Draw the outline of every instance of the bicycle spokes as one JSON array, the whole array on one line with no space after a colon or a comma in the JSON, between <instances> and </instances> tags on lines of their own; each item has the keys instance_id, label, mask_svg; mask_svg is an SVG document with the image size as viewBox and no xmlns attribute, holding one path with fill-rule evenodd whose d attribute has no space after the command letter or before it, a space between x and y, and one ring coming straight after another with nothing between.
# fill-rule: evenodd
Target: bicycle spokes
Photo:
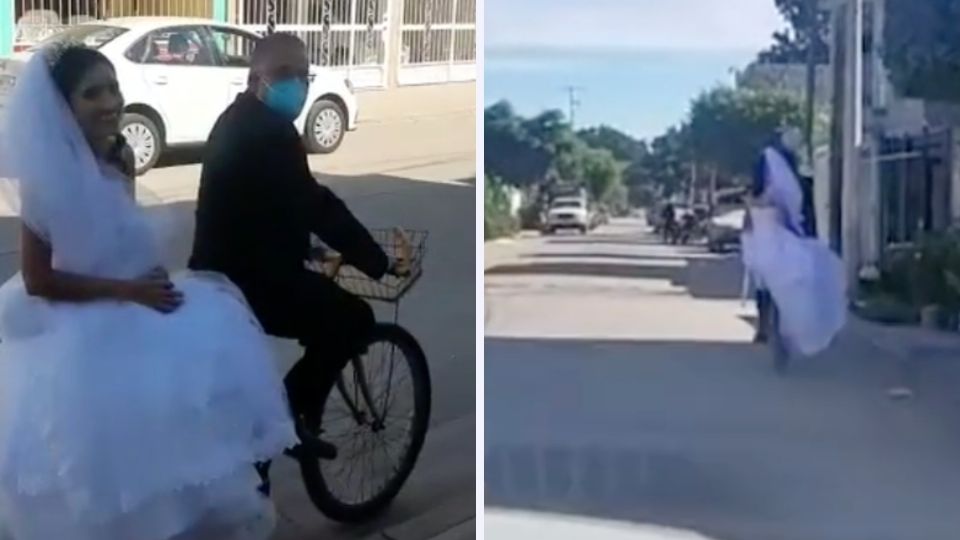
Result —
<instances>
[{"instance_id":1,"label":"bicycle spokes","mask_svg":"<svg viewBox=\"0 0 960 540\"><path fill-rule=\"evenodd\" d=\"M321 464L332 483L331 488L343 497L360 501L379 488L395 473L410 443L410 427L414 413L414 404L412 379L400 352L392 345L384 343L372 347L364 356L353 359L339 375L335 384L336 391L332 396L323 420L325 439L336 445L341 453L336 461ZM409 394L409 399L398 400L401 394Z\"/></svg>"}]
</instances>

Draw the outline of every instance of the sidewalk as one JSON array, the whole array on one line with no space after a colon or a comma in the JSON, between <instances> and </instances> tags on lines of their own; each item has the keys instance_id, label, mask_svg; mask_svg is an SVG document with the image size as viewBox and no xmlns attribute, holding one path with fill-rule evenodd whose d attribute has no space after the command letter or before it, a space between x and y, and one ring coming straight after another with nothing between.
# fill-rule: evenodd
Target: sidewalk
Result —
<instances>
[{"instance_id":1,"label":"sidewalk","mask_svg":"<svg viewBox=\"0 0 960 540\"><path fill-rule=\"evenodd\" d=\"M361 90L357 92L359 111L358 123L362 127L372 124L428 117L441 117L466 113L474 115L476 106L476 82L471 82L437 85L405 86L384 90Z\"/></svg>"},{"instance_id":2,"label":"sidewalk","mask_svg":"<svg viewBox=\"0 0 960 540\"><path fill-rule=\"evenodd\" d=\"M932 330L915 326L885 325L868 321L851 314L847 330L858 338L869 342L872 346L898 358L948 358L960 361L960 334Z\"/></svg>"}]
</instances>

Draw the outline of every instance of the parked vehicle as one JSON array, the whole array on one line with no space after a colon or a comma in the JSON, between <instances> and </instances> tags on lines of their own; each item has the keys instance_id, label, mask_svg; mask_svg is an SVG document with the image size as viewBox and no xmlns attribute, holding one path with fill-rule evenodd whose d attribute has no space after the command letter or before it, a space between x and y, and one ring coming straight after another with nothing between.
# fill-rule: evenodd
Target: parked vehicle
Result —
<instances>
[{"instance_id":1,"label":"parked vehicle","mask_svg":"<svg viewBox=\"0 0 960 540\"><path fill-rule=\"evenodd\" d=\"M113 62L126 103L121 129L135 153L137 172L142 173L153 167L166 149L171 147L201 144L205 141L217 118L247 85L250 54L261 36L238 27L210 20L146 17L117 19L86 23L68 28L42 41L38 45L0 61L0 111L20 69L39 47L62 41L78 41L99 50ZM310 66L311 81L306 107L295 123L303 135L307 149L317 153L330 153L338 148L348 130L355 129L358 110L357 101L349 82L320 66Z\"/></svg>"},{"instance_id":2,"label":"parked vehicle","mask_svg":"<svg viewBox=\"0 0 960 540\"><path fill-rule=\"evenodd\" d=\"M562 197L554 200L548 209L545 230L546 234L552 234L562 229L573 229L578 230L585 235L591 228L591 217L586 199L578 197Z\"/></svg>"},{"instance_id":3,"label":"parked vehicle","mask_svg":"<svg viewBox=\"0 0 960 540\"><path fill-rule=\"evenodd\" d=\"M730 210L710 219L707 224L707 243L709 251L716 253L724 252L729 246L738 246L740 242L740 236L743 230L743 226L746 215L746 211L742 208Z\"/></svg>"}]
</instances>

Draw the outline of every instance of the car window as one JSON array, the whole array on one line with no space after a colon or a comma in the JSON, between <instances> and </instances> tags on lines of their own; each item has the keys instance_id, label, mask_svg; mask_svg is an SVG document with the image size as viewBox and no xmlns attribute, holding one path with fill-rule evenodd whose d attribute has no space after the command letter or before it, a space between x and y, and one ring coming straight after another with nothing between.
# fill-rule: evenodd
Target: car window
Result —
<instances>
[{"instance_id":1,"label":"car window","mask_svg":"<svg viewBox=\"0 0 960 540\"><path fill-rule=\"evenodd\" d=\"M79 25L59 32L45 39L32 49L36 49L60 42L78 42L90 48L98 49L128 31L126 29L112 26L96 25Z\"/></svg>"},{"instance_id":2,"label":"car window","mask_svg":"<svg viewBox=\"0 0 960 540\"><path fill-rule=\"evenodd\" d=\"M213 46L216 48L222 61L224 66L233 67L248 68L250 65L250 57L257 42L256 37L229 29L213 27L211 30Z\"/></svg>"},{"instance_id":3,"label":"car window","mask_svg":"<svg viewBox=\"0 0 960 540\"><path fill-rule=\"evenodd\" d=\"M158 30L147 35L143 40L128 51L128 58L138 52L143 63L182 66L215 66L213 52L204 38L203 27L178 27Z\"/></svg>"},{"instance_id":4,"label":"car window","mask_svg":"<svg viewBox=\"0 0 960 540\"><path fill-rule=\"evenodd\" d=\"M554 208L582 208L582 203L575 201L559 201L554 204Z\"/></svg>"}]
</instances>

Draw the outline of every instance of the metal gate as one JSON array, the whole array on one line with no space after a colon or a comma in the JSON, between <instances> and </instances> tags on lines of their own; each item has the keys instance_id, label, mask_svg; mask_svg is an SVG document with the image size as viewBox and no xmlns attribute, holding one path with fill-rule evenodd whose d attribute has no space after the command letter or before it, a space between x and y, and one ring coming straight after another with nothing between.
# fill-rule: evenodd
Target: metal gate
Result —
<instances>
[{"instance_id":1,"label":"metal gate","mask_svg":"<svg viewBox=\"0 0 960 540\"><path fill-rule=\"evenodd\" d=\"M16 0L14 7L15 24L14 39L14 50L23 50L54 34L67 27L89 21L101 19L136 16L157 16L210 18L212 14L212 2L208 0Z\"/></svg>"},{"instance_id":2,"label":"metal gate","mask_svg":"<svg viewBox=\"0 0 960 540\"><path fill-rule=\"evenodd\" d=\"M476 0L405 0L401 30L400 64L398 78L400 84L424 84L476 80Z\"/></svg>"},{"instance_id":3,"label":"metal gate","mask_svg":"<svg viewBox=\"0 0 960 540\"><path fill-rule=\"evenodd\" d=\"M385 87L387 80L387 47L389 0L276 0L276 31L297 34L307 45L311 62L343 73L355 87ZM267 28L267 0L238 0L231 3L229 17L236 24L263 34Z\"/></svg>"},{"instance_id":4,"label":"metal gate","mask_svg":"<svg viewBox=\"0 0 960 540\"><path fill-rule=\"evenodd\" d=\"M882 245L886 247L916 242L924 232L942 230L951 224L950 210L951 190L948 162L948 153L951 143L951 134L947 129L918 135L883 139L878 157L880 188L880 221Z\"/></svg>"}]
</instances>

